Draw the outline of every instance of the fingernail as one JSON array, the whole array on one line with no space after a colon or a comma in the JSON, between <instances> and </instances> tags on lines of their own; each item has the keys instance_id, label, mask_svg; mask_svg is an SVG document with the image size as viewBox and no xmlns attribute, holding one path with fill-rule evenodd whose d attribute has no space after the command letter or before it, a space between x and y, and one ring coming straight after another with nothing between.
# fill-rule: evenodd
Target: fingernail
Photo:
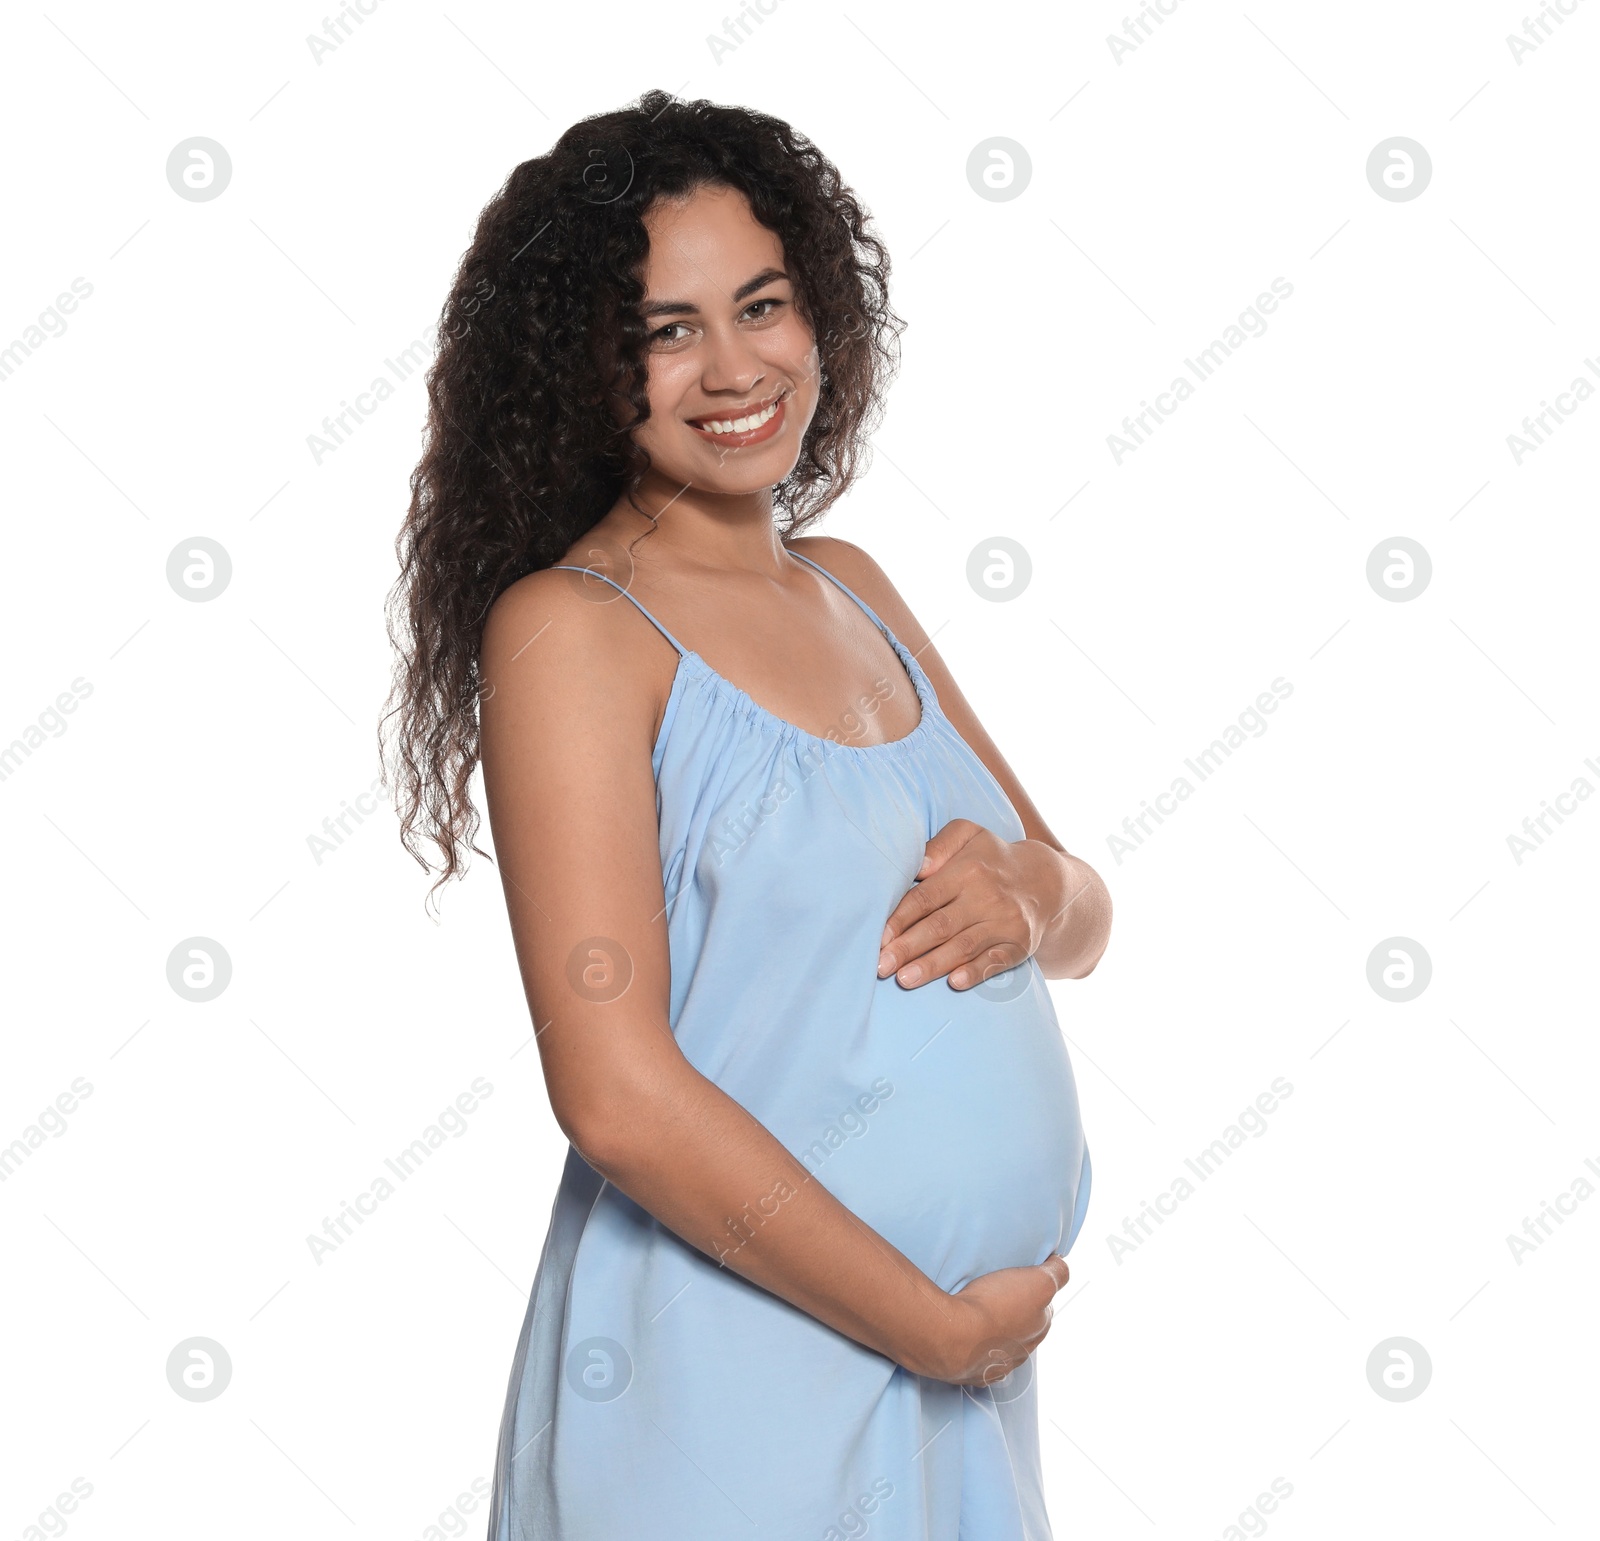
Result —
<instances>
[{"instance_id":1,"label":"fingernail","mask_svg":"<svg viewBox=\"0 0 1600 1541\"><path fill-rule=\"evenodd\" d=\"M922 976L921 965L911 964L902 969L897 977L900 983L907 986L914 985Z\"/></svg>"},{"instance_id":2,"label":"fingernail","mask_svg":"<svg viewBox=\"0 0 1600 1541\"><path fill-rule=\"evenodd\" d=\"M885 977L891 970L891 961L888 953L881 953L877 965L877 974L879 978Z\"/></svg>"}]
</instances>

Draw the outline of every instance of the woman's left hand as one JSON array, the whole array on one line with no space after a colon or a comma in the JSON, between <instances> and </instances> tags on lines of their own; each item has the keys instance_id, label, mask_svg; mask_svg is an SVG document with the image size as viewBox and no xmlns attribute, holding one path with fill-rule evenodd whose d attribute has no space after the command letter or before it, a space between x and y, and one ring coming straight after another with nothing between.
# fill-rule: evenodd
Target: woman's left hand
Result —
<instances>
[{"instance_id":1,"label":"woman's left hand","mask_svg":"<svg viewBox=\"0 0 1600 1541\"><path fill-rule=\"evenodd\" d=\"M878 968L879 979L894 971L901 986L912 987L948 974L953 988L966 989L1033 956L1062 905L1064 855L1037 840L1009 842L968 819L950 821L929 841L917 881L889 916Z\"/></svg>"}]
</instances>

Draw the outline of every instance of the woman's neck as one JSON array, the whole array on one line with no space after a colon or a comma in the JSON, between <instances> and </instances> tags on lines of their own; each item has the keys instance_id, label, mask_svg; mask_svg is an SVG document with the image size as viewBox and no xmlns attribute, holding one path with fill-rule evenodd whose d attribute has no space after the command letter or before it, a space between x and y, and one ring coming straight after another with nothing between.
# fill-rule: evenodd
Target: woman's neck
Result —
<instances>
[{"instance_id":1,"label":"woman's neck","mask_svg":"<svg viewBox=\"0 0 1600 1541\"><path fill-rule=\"evenodd\" d=\"M789 566L774 520L770 487L731 497L648 477L633 498L620 500L606 520L627 543L648 533L648 539L632 548L636 555L683 570L734 570L776 576Z\"/></svg>"}]
</instances>

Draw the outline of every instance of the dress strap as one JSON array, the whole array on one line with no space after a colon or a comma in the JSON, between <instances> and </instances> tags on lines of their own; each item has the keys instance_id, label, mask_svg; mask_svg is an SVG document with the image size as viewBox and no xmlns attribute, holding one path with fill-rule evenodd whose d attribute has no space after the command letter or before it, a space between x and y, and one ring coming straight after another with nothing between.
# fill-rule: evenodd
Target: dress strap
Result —
<instances>
[{"instance_id":1,"label":"dress strap","mask_svg":"<svg viewBox=\"0 0 1600 1541\"><path fill-rule=\"evenodd\" d=\"M838 587L860 607L882 633L892 641L897 641L889 627L877 614L870 605L837 577L815 561L790 548L784 547L788 554L812 567Z\"/></svg>"},{"instance_id":2,"label":"dress strap","mask_svg":"<svg viewBox=\"0 0 1600 1541\"><path fill-rule=\"evenodd\" d=\"M552 564L552 570L570 570L582 572L590 577L597 578L609 584L630 601L674 647L681 656L690 651L627 589L596 569L569 564Z\"/></svg>"}]
</instances>

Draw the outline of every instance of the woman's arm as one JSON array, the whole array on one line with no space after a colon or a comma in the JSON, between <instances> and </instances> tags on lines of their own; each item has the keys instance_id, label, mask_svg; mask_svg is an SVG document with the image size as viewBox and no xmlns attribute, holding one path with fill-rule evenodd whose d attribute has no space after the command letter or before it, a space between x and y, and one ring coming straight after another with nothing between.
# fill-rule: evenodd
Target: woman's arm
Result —
<instances>
[{"instance_id":1,"label":"woman's arm","mask_svg":"<svg viewBox=\"0 0 1600 1541\"><path fill-rule=\"evenodd\" d=\"M686 1062L669 1027L669 955L651 750L671 677L666 647L620 595L614 606L587 601L558 573L535 573L513 586L490 611L482 649L481 750L489 815L518 957L554 1116L571 1143L600 1174L698 1249L819 1320L918 1374L951 1380L982 1378L985 1352L999 1339L1020 1346L1007 1369L1036 1344L1048 1326L1049 1299L1065 1280L1065 1265L1004 1270L952 1297L837 1200L752 1115ZM746 1240L732 1235L727 1221L748 1211L771 1214Z\"/></svg>"},{"instance_id":2,"label":"woman's arm","mask_svg":"<svg viewBox=\"0 0 1600 1541\"><path fill-rule=\"evenodd\" d=\"M918 620L878 564L861 548L841 539L818 536L801 538L789 543L823 565L864 598L919 661L934 686L942 710L1003 789L1019 815L1027 838L1013 847L1012 862L1026 872L1029 891L1041 898L1042 935L1032 955L1048 978L1081 978L1093 971L1108 943L1112 917L1111 898L1101 877L1086 861L1065 851L972 708ZM890 967L899 968L915 954L904 945L890 948ZM975 977L954 982L964 986L977 982Z\"/></svg>"}]
</instances>

